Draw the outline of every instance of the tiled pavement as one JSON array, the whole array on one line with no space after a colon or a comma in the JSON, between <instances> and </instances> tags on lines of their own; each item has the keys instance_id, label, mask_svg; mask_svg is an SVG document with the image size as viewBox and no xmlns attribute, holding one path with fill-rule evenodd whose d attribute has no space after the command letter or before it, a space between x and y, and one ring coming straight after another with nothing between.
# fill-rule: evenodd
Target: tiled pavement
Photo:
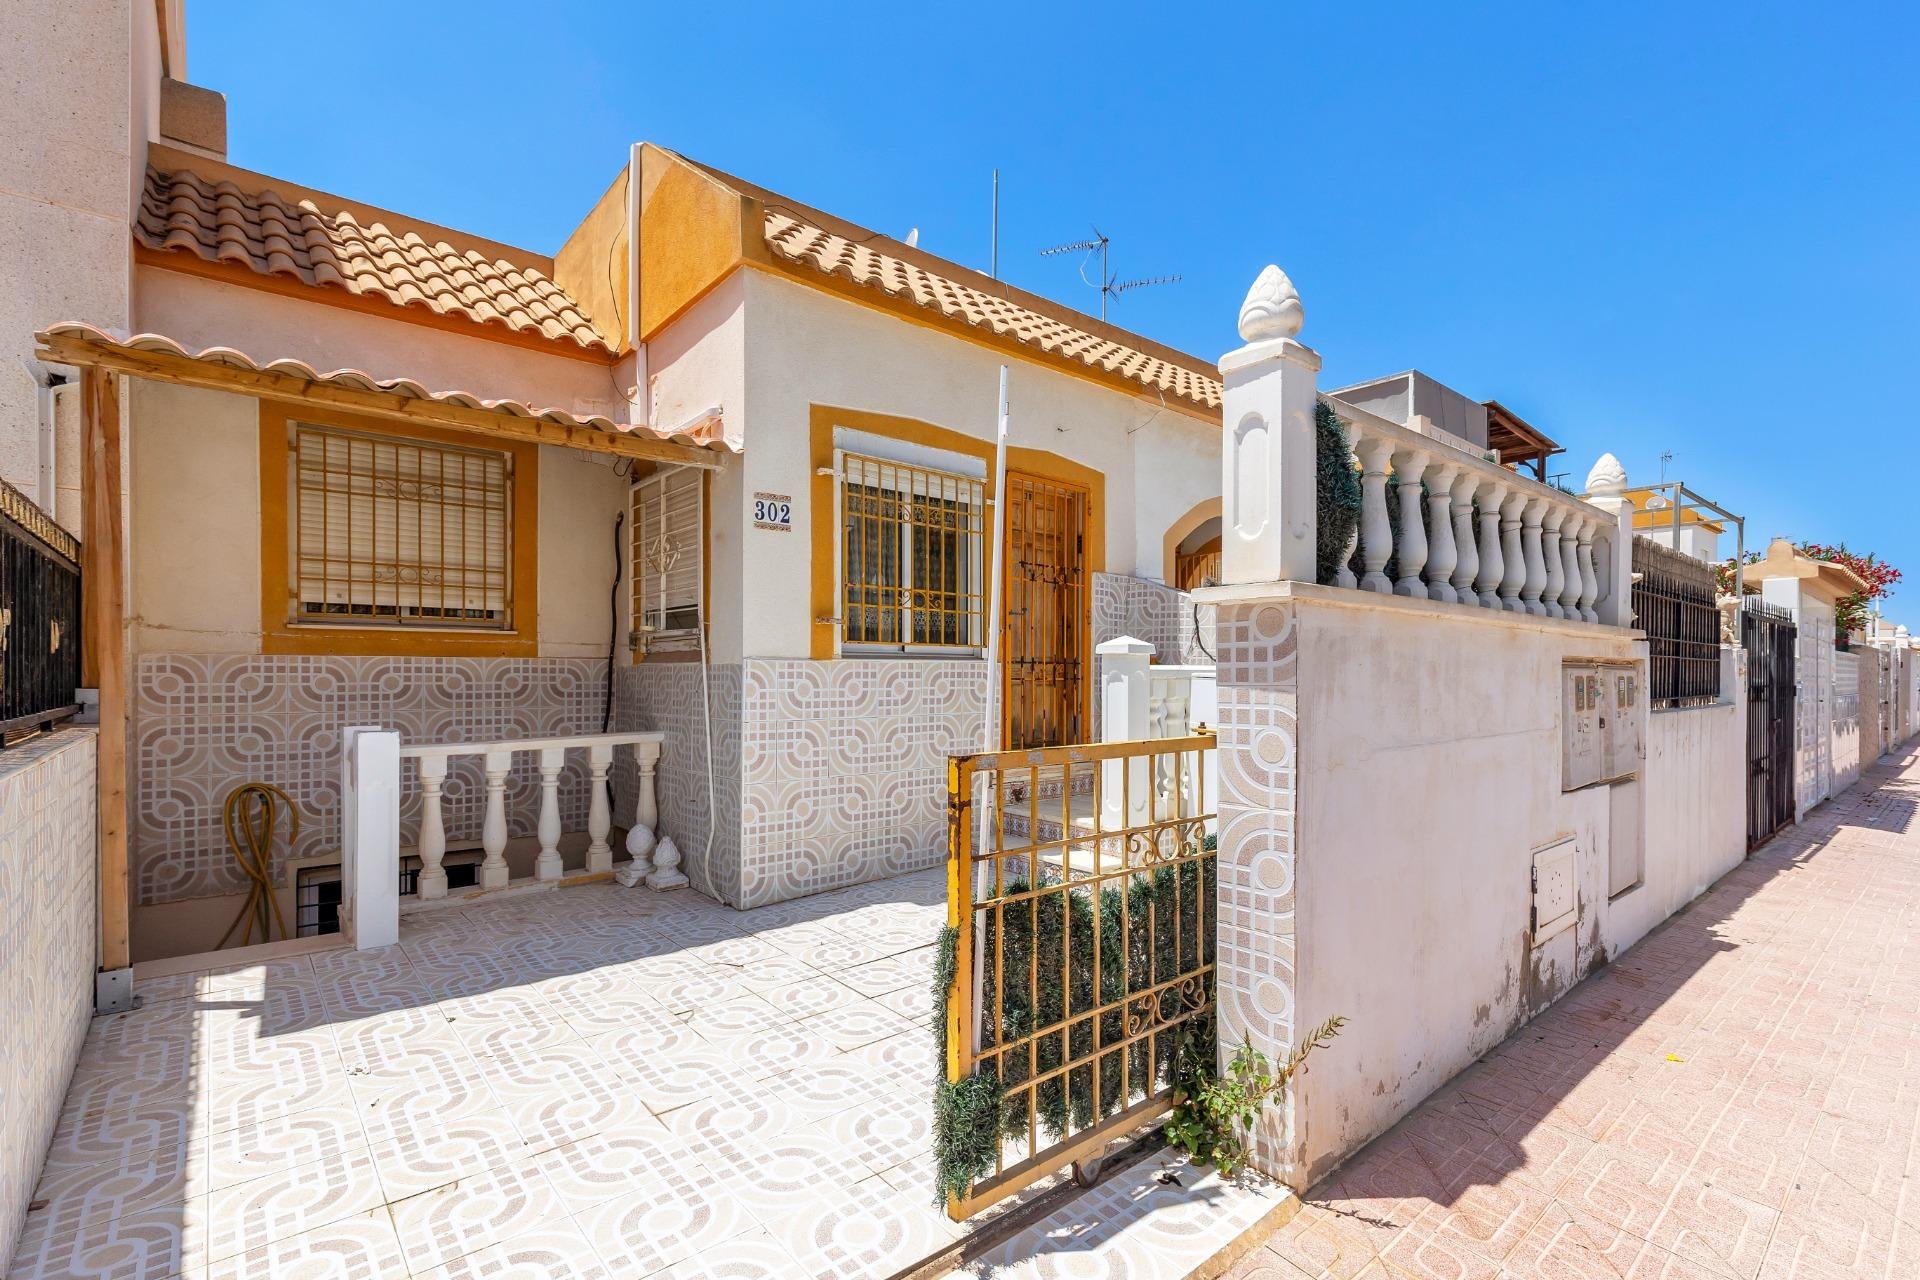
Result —
<instances>
[{"instance_id":1,"label":"tiled pavement","mask_svg":"<svg viewBox=\"0 0 1920 1280\"><path fill-rule=\"evenodd\" d=\"M137 983L145 1007L93 1023L10 1273L17 1280L80 1276L148 1279L256 1277L731 1277L884 1276L957 1238L930 1191L931 942L944 918L943 879L930 871L740 914L695 896L598 885L455 906L406 917L399 946L365 953L337 950Z\"/></svg>"},{"instance_id":2,"label":"tiled pavement","mask_svg":"<svg viewBox=\"0 0 1920 1280\"><path fill-rule=\"evenodd\" d=\"M1920 827L1920 755L1911 749L1868 770L1858 785L1781 835L1700 899L1445 1088L1310 1193L1300 1213L1231 1274L1239 1280L1624 1278L1903 1279L1920 1276Z\"/></svg>"}]
</instances>

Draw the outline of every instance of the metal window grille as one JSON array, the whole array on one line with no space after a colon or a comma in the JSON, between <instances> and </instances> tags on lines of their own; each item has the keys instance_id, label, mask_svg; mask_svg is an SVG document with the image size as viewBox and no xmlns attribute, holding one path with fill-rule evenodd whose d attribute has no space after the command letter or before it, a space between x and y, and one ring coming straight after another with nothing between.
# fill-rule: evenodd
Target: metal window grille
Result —
<instances>
[{"instance_id":1,"label":"metal window grille","mask_svg":"<svg viewBox=\"0 0 1920 1280\"><path fill-rule=\"evenodd\" d=\"M504 452L378 436L294 423L290 429L293 621L309 624L392 625L505 629L511 626L512 457Z\"/></svg>"},{"instance_id":2,"label":"metal window grille","mask_svg":"<svg viewBox=\"0 0 1920 1280\"><path fill-rule=\"evenodd\" d=\"M1649 675L1652 708L1710 705L1718 700L1720 675L1720 629L1714 566L1637 536L1633 540L1633 569L1637 576L1631 596L1637 625L1647 633L1650 654Z\"/></svg>"},{"instance_id":3,"label":"metal window grille","mask_svg":"<svg viewBox=\"0 0 1920 1280\"><path fill-rule=\"evenodd\" d=\"M16 489L0 481L0 747L9 731L45 728L77 712L76 689L80 682L80 549L77 541Z\"/></svg>"},{"instance_id":4,"label":"metal window grille","mask_svg":"<svg viewBox=\"0 0 1920 1280\"><path fill-rule=\"evenodd\" d=\"M343 885L339 865L300 867L296 871L295 936L303 937L337 934L341 932L340 912Z\"/></svg>"},{"instance_id":5,"label":"metal window grille","mask_svg":"<svg viewBox=\"0 0 1920 1280\"><path fill-rule=\"evenodd\" d=\"M918 648L978 648L984 646L985 483L978 478L851 453L841 453L839 466L842 531L842 625L845 644L904 650Z\"/></svg>"},{"instance_id":6,"label":"metal window grille","mask_svg":"<svg viewBox=\"0 0 1920 1280\"><path fill-rule=\"evenodd\" d=\"M640 479L631 489L631 525L633 645L638 648L673 648L697 639L704 584L703 511L703 475L683 470L657 473Z\"/></svg>"}]
</instances>

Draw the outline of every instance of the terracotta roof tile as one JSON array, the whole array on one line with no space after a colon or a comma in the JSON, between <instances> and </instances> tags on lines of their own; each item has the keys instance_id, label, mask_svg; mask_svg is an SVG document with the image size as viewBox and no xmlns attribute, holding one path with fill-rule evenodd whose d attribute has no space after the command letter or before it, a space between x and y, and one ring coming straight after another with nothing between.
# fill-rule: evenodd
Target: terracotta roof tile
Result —
<instances>
[{"instance_id":1,"label":"terracotta roof tile","mask_svg":"<svg viewBox=\"0 0 1920 1280\"><path fill-rule=\"evenodd\" d=\"M540 271L441 242L430 244L415 231L395 232L379 221L363 225L348 211L324 212L309 200L289 202L271 190L247 191L228 181L210 181L190 171L169 172L150 165L133 235L151 249L187 252L209 262L232 262L264 275L289 277L314 286L343 288L349 292L544 337L602 353L611 350L570 297Z\"/></svg>"},{"instance_id":2,"label":"terracotta roof tile","mask_svg":"<svg viewBox=\"0 0 1920 1280\"><path fill-rule=\"evenodd\" d=\"M1016 340L1046 352L1124 376L1155 390L1216 412L1221 408L1221 385L1218 379L1073 325L794 217L789 212L767 209L764 236L769 248L780 257L907 300L918 306Z\"/></svg>"}]
</instances>

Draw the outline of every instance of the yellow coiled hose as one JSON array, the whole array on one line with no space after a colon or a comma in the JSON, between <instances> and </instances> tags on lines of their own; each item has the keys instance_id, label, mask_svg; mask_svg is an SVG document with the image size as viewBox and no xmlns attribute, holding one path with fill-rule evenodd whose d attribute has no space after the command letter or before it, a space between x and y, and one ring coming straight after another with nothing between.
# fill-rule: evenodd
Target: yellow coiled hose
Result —
<instances>
[{"instance_id":1,"label":"yellow coiled hose","mask_svg":"<svg viewBox=\"0 0 1920 1280\"><path fill-rule=\"evenodd\" d=\"M273 940L269 923L277 923L282 939L290 936L275 892L271 871L271 850L280 807L284 807L290 819L289 847L299 832L299 815L293 801L282 789L263 782L250 782L235 789L226 799L223 814L226 841L235 859L252 884L246 900L217 946L223 949L244 923L246 927L238 946L250 945L257 924L261 943Z\"/></svg>"}]
</instances>

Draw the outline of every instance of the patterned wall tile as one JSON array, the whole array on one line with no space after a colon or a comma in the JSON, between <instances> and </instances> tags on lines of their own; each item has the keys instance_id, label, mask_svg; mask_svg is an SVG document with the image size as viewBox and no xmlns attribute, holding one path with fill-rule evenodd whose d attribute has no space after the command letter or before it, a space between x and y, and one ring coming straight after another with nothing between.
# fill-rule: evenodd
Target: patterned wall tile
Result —
<instances>
[{"instance_id":1,"label":"patterned wall tile","mask_svg":"<svg viewBox=\"0 0 1920 1280\"><path fill-rule=\"evenodd\" d=\"M289 856L310 857L337 850L342 729L354 725L388 725L411 741L479 741L598 732L604 720L607 663L590 659L495 659L171 654L138 656L134 662L132 748L134 900L143 905L243 891L246 884L227 849L222 829L222 805L234 787L256 779L286 789L300 809L301 830ZM478 841L484 794L480 760L466 757L450 764L444 813L450 844ZM527 756L508 779L509 834L530 836L538 814L536 761ZM566 830L583 830L588 803L585 759L572 758L561 778L562 821ZM418 820L418 784L410 768L403 773L402 841L412 843Z\"/></svg>"},{"instance_id":2,"label":"patterned wall tile","mask_svg":"<svg viewBox=\"0 0 1920 1280\"><path fill-rule=\"evenodd\" d=\"M1295 944L1294 919L1296 783L1298 746L1296 618L1290 606L1265 603L1221 607L1219 619L1219 897L1217 994L1221 1045L1231 1047L1247 1036L1275 1062L1289 1053L1295 1036ZM1291 1102L1269 1110L1255 1137L1256 1164L1275 1173L1291 1163Z\"/></svg>"},{"instance_id":3,"label":"patterned wall tile","mask_svg":"<svg viewBox=\"0 0 1920 1280\"><path fill-rule=\"evenodd\" d=\"M661 730L667 734L656 778L656 794L662 834L670 835L683 853L682 868L696 888L708 896L733 905L739 905L740 827L742 762L742 668L738 663L710 666L704 691L699 664L654 662L624 667L618 671L615 724L619 730ZM634 766L628 760L615 775L615 818L623 824L631 821ZM717 807L718 821L710 814L706 740L710 720L713 755L713 804ZM708 719L702 719L702 696L707 699ZM708 836L712 831L712 853L708 857Z\"/></svg>"},{"instance_id":4,"label":"patterned wall tile","mask_svg":"<svg viewBox=\"0 0 1920 1280\"><path fill-rule=\"evenodd\" d=\"M1217 653L1213 607L1195 605L1190 595L1154 581L1116 574L1095 573L1092 586L1092 638L1094 645L1126 635L1154 644L1156 662L1173 665L1210 665ZM1093 700L1092 735L1098 741L1101 721L1101 658L1094 656L1091 673L1096 694Z\"/></svg>"},{"instance_id":5,"label":"patterned wall tile","mask_svg":"<svg viewBox=\"0 0 1920 1280\"><path fill-rule=\"evenodd\" d=\"M0 758L0 1005L7 1013L0 1021L0 1260L11 1258L92 1014L96 926L96 740L93 730L71 729L10 747Z\"/></svg>"},{"instance_id":6,"label":"patterned wall tile","mask_svg":"<svg viewBox=\"0 0 1920 1280\"><path fill-rule=\"evenodd\" d=\"M806 660L750 660L745 664L742 703L740 906L757 906L938 864L945 852L945 759L948 754L977 749L985 703L985 670L978 661L875 658L818 662Z\"/></svg>"}]
</instances>

